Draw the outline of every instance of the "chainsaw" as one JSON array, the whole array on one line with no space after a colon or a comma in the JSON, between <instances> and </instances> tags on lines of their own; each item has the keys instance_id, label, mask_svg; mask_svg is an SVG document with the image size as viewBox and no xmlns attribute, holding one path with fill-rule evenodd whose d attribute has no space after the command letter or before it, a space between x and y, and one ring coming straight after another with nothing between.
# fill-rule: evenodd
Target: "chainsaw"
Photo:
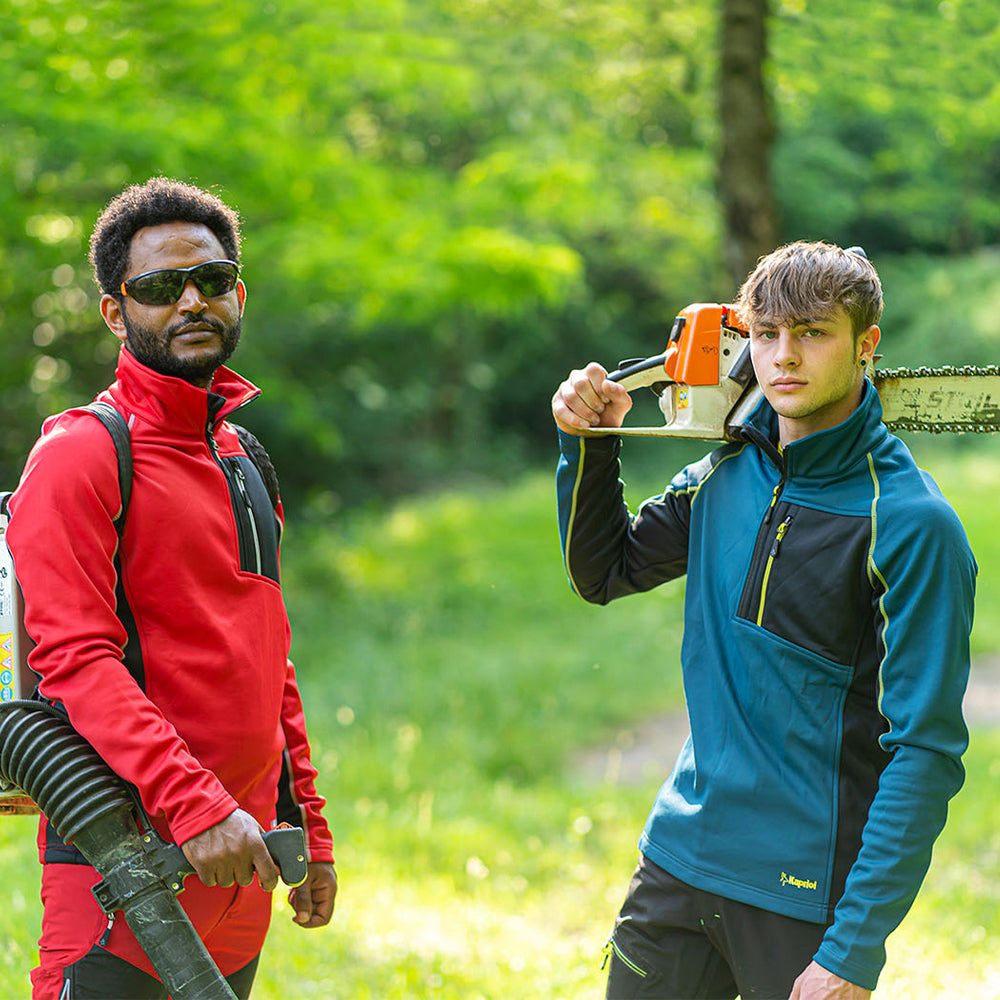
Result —
<instances>
[{"instance_id":1,"label":"chainsaw","mask_svg":"<svg viewBox=\"0 0 1000 1000\"><path fill-rule=\"evenodd\" d=\"M658 396L664 424L645 427L591 428L589 433L659 437L677 437L716 441L735 441L742 426L763 397L751 363L749 335L732 306L698 302L683 309L675 318L664 353L644 359L624 361L608 377L630 391L647 386ZM892 431L925 431L935 433L1000 433L1000 366L981 366L869 369L867 374L878 393L883 407L883 421Z\"/></svg>"}]
</instances>

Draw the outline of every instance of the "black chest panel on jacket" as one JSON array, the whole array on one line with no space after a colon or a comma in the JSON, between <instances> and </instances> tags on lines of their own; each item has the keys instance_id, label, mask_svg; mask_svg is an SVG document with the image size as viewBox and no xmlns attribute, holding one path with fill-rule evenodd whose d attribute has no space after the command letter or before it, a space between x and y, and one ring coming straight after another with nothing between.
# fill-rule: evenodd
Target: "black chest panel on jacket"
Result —
<instances>
[{"instance_id":1,"label":"black chest panel on jacket","mask_svg":"<svg viewBox=\"0 0 1000 1000\"><path fill-rule=\"evenodd\" d=\"M249 511L253 520L252 534L255 538L255 548L259 555L241 568L260 574L280 583L278 554L279 550L279 524L261 473L253 460L246 456L241 455L224 460L238 465L242 473L242 483L246 493Z\"/></svg>"},{"instance_id":2,"label":"black chest panel on jacket","mask_svg":"<svg viewBox=\"0 0 1000 1000\"><path fill-rule=\"evenodd\" d=\"M868 560L871 541L871 522L869 517L850 516L779 502L761 524L737 613L741 617L795 644L845 666L857 664L862 646L873 639L874 592L868 577Z\"/></svg>"}]
</instances>

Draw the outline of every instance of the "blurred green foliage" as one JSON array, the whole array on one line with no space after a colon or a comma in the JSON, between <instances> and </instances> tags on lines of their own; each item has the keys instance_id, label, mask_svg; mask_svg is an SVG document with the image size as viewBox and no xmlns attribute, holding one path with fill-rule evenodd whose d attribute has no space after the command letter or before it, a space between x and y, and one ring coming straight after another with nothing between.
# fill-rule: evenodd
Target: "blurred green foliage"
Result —
<instances>
[{"instance_id":1,"label":"blurred green foliage","mask_svg":"<svg viewBox=\"0 0 1000 1000\"><path fill-rule=\"evenodd\" d=\"M714 97L717 6L707 0L602 0L580 5L566 0L255 0L235 7L202 0L0 0L0 392L3 401L0 476L13 482L43 414L89 399L110 378L117 342L103 329L85 257L88 233L103 204L124 185L161 173L210 187L239 208L245 220L245 275L250 291L243 346L235 364L266 391L244 419L268 443L291 505L321 511L465 475L492 473L549 451L552 435L546 400L566 370L594 356L607 363L660 350L674 312L691 301L729 298L714 182L718 127ZM773 7L770 75L780 131L774 166L785 235L863 242L879 263L899 254L967 253L997 242L1000 222L1000 141L997 136L1000 46L989 0L910 4L784 0ZM965 329L974 349L989 354L999 336L995 309Z\"/></svg>"},{"instance_id":2,"label":"blurred green foliage","mask_svg":"<svg viewBox=\"0 0 1000 1000\"><path fill-rule=\"evenodd\" d=\"M675 311L692 301L728 298L715 179L716 4L705 0L251 0L241 5L181 0L0 0L0 482L13 483L43 414L87 400L110 379L117 343L103 327L86 261L86 237L103 204L124 185L161 173L215 189L245 218L245 276L251 292L237 367L266 390L244 418L272 451L289 504L322 513L421 486L504 470L514 485L503 491L466 487L343 518L336 537L292 518L286 539L285 577L315 752L338 843L344 888L335 927L310 936L280 920L261 975L261 996L593 996L601 990L598 953L625 888L635 840L654 788L587 787L567 763L580 744L627 742L638 718L678 703L679 584L637 603L593 610L572 599L559 564L550 477L511 475L510 465L552 453L548 396L570 366L659 352ZM785 236L864 244L884 276L886 364L995 362L1000 334L1000 38L990 1L773 0L770 77L779 132L773 167ZM969 781L913 919L902 926L880 996L918 996L924 983L959 981L965 997L995 972L996 862L996 737L973 742ZM997 463L956 459L917 439L966 522L982 567L975 641L980 654L1000 647L995 587ZM16 996L33 958L40 914L30 819L0 828L0 865L8 891L0 982ZM636 500L656 489L700 444L628 442L628 470L642 469Z\"/></svg>"},{"instance_id":3,"label":"blurred green foliage","mask_svg":"<svg viewBox=\"0 0 1000 1000\"><path fill-rule=\"evenodd\" d=\"M781 132L775 155L775 176L787 231L806 237L862 244L875 252L963 253L998 241L1000 225L1000 136L995 125L1000 118L1000 23L991 4L977 0L919 0L906 4L848 2L828 5L806 0L777 0L772 76Z\"/></svg>"}]
</instances>

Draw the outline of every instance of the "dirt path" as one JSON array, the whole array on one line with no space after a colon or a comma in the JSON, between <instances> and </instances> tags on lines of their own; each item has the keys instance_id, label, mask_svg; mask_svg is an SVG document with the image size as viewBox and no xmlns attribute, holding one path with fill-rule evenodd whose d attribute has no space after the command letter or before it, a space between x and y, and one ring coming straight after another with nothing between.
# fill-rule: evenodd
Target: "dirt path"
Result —
<instances>
[{"instance_id":1,"label":"dirt path","mask_svg":"<svg viewBox=\"0 0 1000 1000\"><path fill-rule=\"evenodd\" d=\"M582 780L589 782L607 781L611 783L633 785L649 782L655 784L665 779L689 731L686 712L680 711L648 720L630 729L620 731L612 746L595 747L579 752L571 762L572 772ZM1000 726L1000 655L977 659L974 663L964 704L966 720L971 729Z\"/></svg>"}]
</instances>

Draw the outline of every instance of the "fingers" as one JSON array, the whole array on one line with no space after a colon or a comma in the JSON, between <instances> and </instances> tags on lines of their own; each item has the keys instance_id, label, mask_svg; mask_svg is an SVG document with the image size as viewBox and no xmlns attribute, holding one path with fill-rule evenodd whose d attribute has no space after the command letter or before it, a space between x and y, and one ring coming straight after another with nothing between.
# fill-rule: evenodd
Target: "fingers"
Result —
<instances>
[{"instance_id":1,"label":"fingers","mask_svg":"<svg viewBox=\"0 0 1000 1000\"><path fill-rule=\"evenodd\" d=\"M289 895L289 903L295 911L293 921L303 927L313 926L314 910L313 894L308 881L301 885L292 889Z\"/></svg>"},{"instance_id":2,"label":"fingers","mask_svg":"<svg viewBox=\"0 0 1000 1000\"><path fill-rule=\"evenodd\" d=\"M632 404L629 394L620 384L607 379L608 372L599 363L591 362L585 369L572 371L553 396L552 409L554 420L559 428L568 434L579 435L595 427L620 427Z\"/></svg>"},{"instance_id":3,"label":"fingers","mask_svg":"<svg viewBox=\"0 0 1000 1000\"><path fill-rule=\"evenodd\" d=\"M313 928L326 925L332 917L337 889L337 878L333 866L325 863L310 863L307 881L289 892L289 903L295 911L294 922L305 928Z\"/></svg>"},{"instance_id":4,"label":"fingers","mask_svg":"<svg viewBox=\"0 0 1000 1000\"><path fill-rule=\"evenodd\" d=\"M205 886L231 887L235 883L245 887L251 883L256 872L261 885L266 891L272 891L278 883L279 873L262 838L260 825L245 811L237 809L224 820L181 845L183 852Z\"/></svg>"},{"instance_id":5,"label":"fingers","mask_svg":"<svg viewBox=\"0 0 1000 1000\"><path fill-rule=\"evenodd\" d=\"M217 869L217 884L222 887L229 887L236 883L243 887L252 884L255 873L261 886L266 891L271 893L277 885L281 875L262 838L259 826L255 831L248 831L238 844L224 857L220 859Z\"/></svg>"},{"instance_id":6,"label":"fingers","mask_svg":"<svg viewBox=\"0 0 1000 1000\"><path fill-rule=\"evenodd\" d=\"M269 892L274 890L279 880L280 873L259 834L256 843L250 838L241 846L228 851L225 855L195 868L204 885L228 888L234 885L247 886L251 884L255 874L264 890Z\"/></svg>"},{"instance_id":7,"label":"fingers","mask_svg":"<svg viewBox=\"0 0 1000 1000\"><path fill-rule=\"evenodd\" d=\"M259 883L265 891L270 892L274 890L278 883L280 875L279 869L269 853L263 839L258 835L254 849L253 858L253 864ZM253 871L250 879L246 882L240 882L241 885L248 885L252 879Z\"/></svg>"},{"instance_id":8,"label":"fingers","mask_svg":"<svg viewBox=\"0 0 1000 1000\"><path fill-rule=\"evenodd\" d=\"M294 904L296 911L293 921L303 928L314 928L327 925L332 917L333 909L333 898L327 893L319 893L313 891L310 902L302 903L298 898ZM300 893L299 896L309 896L309 893Z\"/></svg>"}]
</instances>

